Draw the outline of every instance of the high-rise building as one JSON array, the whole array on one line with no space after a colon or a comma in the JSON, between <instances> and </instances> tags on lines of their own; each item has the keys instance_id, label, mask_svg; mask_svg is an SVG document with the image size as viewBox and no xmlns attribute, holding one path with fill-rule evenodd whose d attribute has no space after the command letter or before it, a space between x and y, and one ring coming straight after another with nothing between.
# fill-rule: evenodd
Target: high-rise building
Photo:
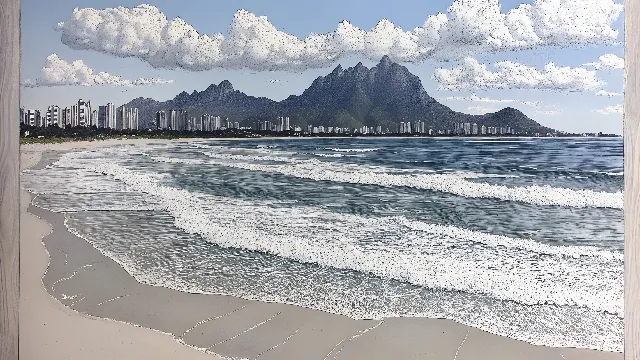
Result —
<instances>
[{"instance_id":1,"label":"high-rise building","mask_svg":"<svg viewBox=\"0 0 640 360\"><path fill-rule=\"evenodd\" d=\"M477 123L473 123L472 125L472 129L471 130L473 131L471 131L473 135L478 135L478 125Z\"/></svg>"},{"instance_id":2,"label":"high-rise building","mask_svg":"<svg viewBox=\"0 0 640 360\"><path fill-rule=\"evenodd\" d=\"M188 110L180 110L179 115L178 129L179 131L183 131L187 129L187 124L189 120Z\"/></svg>"},{"instance_id":3,"label":"high-rise building","mask_svg":"<svg viewBox=\"0 0 640 360\"><path fill-rule=\"evenodd\" d=\"M117 115L115 104L111 103L107 103L105 118L106 116L106 123L105 127L116 129L117 127L117 118L116 113Z\"/></svg>"},{"instance_id":4,"label":"high-rise building","mask_svg":"<svg viewBox=\"0 0 640 360\"><path fill-rule=\"evenodd\" d=\"M25 124L32 126L36 126L36 120L35 116L36 114L35 110L29 109L25 111Z\"/></svg>"},{"instance_id":5,"label":"high-rise building","mask_svg":"<svg viewBox=\"0 0 640 360\"><path fill-rule=\"evenodd\" d=\"M90 102L91 101L86 101L86 102L79 98L77 106L78 112L78 120L77 125L82 126L90 126L91 107Z\"/></svg>"},{"instance_id":6,"label":"high-rise building","mask_svg":"<svg viewBox=\"0 0 640 360\"><path fill-rule=\"evenodd\" d=\"M106 115L107 113L107 106L105 105L100 105L98 108L98 114L97 127L100 128L108 128L108 123Z\"/></svg>"},{"instance_id":7,"label":"high-rise building","mask_svg":"<svg viewBox=\"0 0 640 360\"><path fill-rule=\"evenodd\" d=\"M98 110L92 110L91 115L91 120L90 125L93 126L98 127Z\"/></svg>"},{"instance_id":8,"label":"high-rise building","mask_svg":"<svg viewBox=\"0 0 640 360\"><path fill-rule=\"evenodd\" d=\"M56 105L52 105L47 108L46 117L46 126L57 125L59 126L61 122L61 114L60 107Z\"/></svg>"},{"instance_id":9,"label":"high-rise building","mask_svg":"<svg viewBox=\"0 0 640 360\"><path fill-rule=\"evenodd\" d=\"M65 128L67 127L71 127L71 110L69 107L65 107L61 112L61 127Z\"/></svg>"},{"instance_id":10,"label":"high-rise building","mask_svg":"<svg viewBox=\"0 0 640 360\"><path fill-rule=\"evenodd\" d=\"M168 128L175 131L176 130L178 129L178 111L176 110L170 110L169 113L168 124L169 124Z\"/></svg>"},{"instance_id":11,"label":"high-rise building","mask_svg":"<svg viewBox=\"0 0 640 360\"><path fill-rule=\"evenodd\" d=\"M165 130L169 128L169 123L167 119L167 112L163 110L156 112L156 120L155 124L157 129L160 130Z\"/></svg>"},{"instance_id":12,"label":"high-rise building","mask_svg":"<svg viewBox=\"0 0 640 360\"><path fill-rule=\"evenodd\" d=\"M196 127L195 125L197 131L203 131L204 129L203 125L204 125L203 117L202 116L198 119L194 119L194 122L196 123Z\"/></svg>"},{"instance_id":13,"label":"high-rise building","mask_svg":"<svg viewBox=\"0 0 640 360\"><path fill-rule=\"evenodd\" d=\"M210 115L206 114L201 116L200 121L201 131L205 131L208 132L212 130L211 127L211 121L212 117Z\"/></svg>"},{"instance_id":14,"label":"high-rise building","mask_svg":"<svg viewBox=\"0 0 640 360\"><path fill-rule=\"evenodd\" d=\"M194 117L190 117L189 119L188 130L190 131L194 131L198 130L197 127L196 122L196 118Z\"/></svg>"},{"instance_id":15,"label":"high-rise building","mask_svg":"<svg viewBox=\"0 0 640 360\"><path fill-rule=\"evenodd\" d=\"M122 130L138 130L138 108L127 108L123 106L120 110L121 114L122 124Z\"/></svg>"},{"instance_id":16,"label":"high-rise building","mask_svg":"<svg viewBox=\"0 0 640 360\"><path fill-rule=\"evenodd\" d=\"M92 110L91 106L90 101L87 101L85 105L86 113L85 127L86 126L91 126L91 117L93 113Z\"/></svg>"},{"instance_id":17,"label":"high-rise building","mask_svg":"<svg viewBox=\"0 0 640 360\"><path fill-rule=\"evenodd\" d=\"M40 110L35 110L34 121L37 126L44 127L45 125L45 119L42 115Z\"/></svg>"},{"instance_id":18,"label":"high-rise building","mask_svg":"<svg viewBox=\"0 0 640 360\"><path fill-rule=\"evenodd\" d=\"M471 133L471 124L469 123L464 123L464 134L466 135L470 135Z\"/></svg>"},{"instance_id":19,"label":"high-rise building","mask_svg":"<svg viewBox=\"0 0 640 360\"><path fill-rule=\"evenodd\" d=\"M79 109L77 104L72 104L70 107L70 113L69 122L71 126L71 127L75 127L79 126L79 122L78 118L79 114Z\"/></svg>"}]
</instances>

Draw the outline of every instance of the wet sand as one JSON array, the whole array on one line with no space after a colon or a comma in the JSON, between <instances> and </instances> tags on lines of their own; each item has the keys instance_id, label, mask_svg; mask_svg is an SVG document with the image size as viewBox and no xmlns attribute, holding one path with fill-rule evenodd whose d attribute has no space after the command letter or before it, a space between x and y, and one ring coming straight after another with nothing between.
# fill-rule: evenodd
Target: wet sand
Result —
<instances>
[{"instance_id":1,"label":"wet sand","mask_svg":"<svg viewBox=\"0 0 640 360\"><path fill-rule=\"evenodd\" d=\"M98 251L86 241L70 233L64 225L64 214L52 212L29 205L32 195L23 191L21 229L21 355L28 359L142 359L215 359L220 357L251 359L450 359L459 360L488 359L623 359L623 354L581 349L542 347L495 335L448 320L416 318L393 318L381 320L354 320L347 317L290 305L247 300L229 296L192 294L139 283L115 262ZM80 147L106 146L115 144L158 143L168 140L110 140L98 142L24 145L21 149L21 168L39 168L54 162L59 152Z\"/></svg>"}]
</instances>

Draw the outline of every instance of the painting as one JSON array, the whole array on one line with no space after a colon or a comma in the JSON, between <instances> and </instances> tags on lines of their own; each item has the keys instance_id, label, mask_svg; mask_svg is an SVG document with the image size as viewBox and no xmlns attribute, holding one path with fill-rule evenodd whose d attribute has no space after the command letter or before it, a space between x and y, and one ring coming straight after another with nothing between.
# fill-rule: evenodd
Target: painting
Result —
<instances>
[{"instance_id":1,"label":"painting","mask_svg":"<svg viewBox=\"0 0 640 360\"><path fill-rule=\"evenodd\" d=\"M626 138L623 146L623 98L625 60L624 5L618 0L568 0L302 1L168 2L21 0L20 121L21 278L20 353L24 358L285 359L622 359L625 343L625 184Z\"/></svg>"}]
</instances>

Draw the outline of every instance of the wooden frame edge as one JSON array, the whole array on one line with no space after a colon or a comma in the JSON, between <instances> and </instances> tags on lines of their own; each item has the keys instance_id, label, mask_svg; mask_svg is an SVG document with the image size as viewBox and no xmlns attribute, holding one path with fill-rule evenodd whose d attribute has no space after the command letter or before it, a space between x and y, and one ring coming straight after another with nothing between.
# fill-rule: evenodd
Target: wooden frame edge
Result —
<instances>
[{"instance_id":1,"label":"wooden frame edge","mask_svg":"<svg viewBox=\"0 0 640 360\"><path fill-rule=\"evenodd\" d=\"M20 0L1 0L0 5L0 166L0 360L17 360L19 356L19 269L20 185L19 176L20 172L19 153L19 113L20 99L19 75L20 69Z\"/></svg>"},{"instance_id":2,"label":"wooden frame edge","mask_svg":"<svg viewBox=\"0 0 640 360\"><path fill-rule=\"evenodd\" d=\"M637 101L640 90L640 83L636 69L640 64L640 23L637 19L640 15L640 0L624 0L624 36L625 44L624 55L625 59L624 80L624 202L624 330L624 358L628 360L640 360L640 266L640 202L640 107Z\"/></svg>"},{"instance_id":3,"label":"wooden frame edge","mask_svg":"<svg viewBox=\"0 0 640 360\"><path fill-rule=\"evenodd\" d=\"M19 240L20 193L19 170L19 125L20 89L19 85L20 57L20 0L1 0L0 5L0 207L0 360L17 360L19 356ZM640 360L640 118L640 105L636 101L640 88L640 82L635 72L640 62L640 0L625 0L624 5L624 41L625 45L624 94L624 270L624 359L629 360Z\"/></svg>"}]
</instances>

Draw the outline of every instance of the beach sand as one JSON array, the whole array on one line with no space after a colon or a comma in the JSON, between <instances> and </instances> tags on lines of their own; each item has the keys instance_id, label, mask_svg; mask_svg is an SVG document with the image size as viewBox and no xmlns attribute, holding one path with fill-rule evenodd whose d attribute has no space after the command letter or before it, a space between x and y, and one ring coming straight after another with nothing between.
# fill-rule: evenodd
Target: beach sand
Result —
<instances>
[{"instance_id":1,"label":"beach sand","mask_svg":"<svg viewBox=\"0 0 640 360\"><path fill-rule=\"evenodd\" d=\"M416 318L394 318L381 320L354 320L346 317L290 305L252 301L229 296L192 294L139 283L118 264L95 249L86 241L70 233L64 225L64 215L31 206L32 195L22 190L21 217L21 269L20 354L23 359L218 359L218 354L228 358L263 359L445 359L449 360L520 359L623 359L623 354L581 349L542 347L496 335L447 320ZM118 144L138 144L161 143L169 140L128 139L54 144L31 144L21 146L21 169L43 167L55 161L58 151Z\"/></svg>"}]
</instances>

